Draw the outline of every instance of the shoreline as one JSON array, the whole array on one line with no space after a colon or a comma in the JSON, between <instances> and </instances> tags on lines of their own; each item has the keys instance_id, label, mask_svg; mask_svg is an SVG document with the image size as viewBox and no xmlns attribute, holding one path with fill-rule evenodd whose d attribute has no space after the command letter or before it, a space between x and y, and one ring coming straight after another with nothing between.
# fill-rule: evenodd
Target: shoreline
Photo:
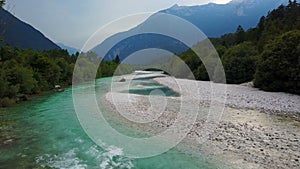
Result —
<instances>
[{"instance_id":1,"label":"shoreline","mask_svg":"<svg viewBox=\"0 0 300 169\"><path fill-rule=\"evenodd\" d=\"M27 95L23 94L25 95L23 97L26 99L22 99L18 98L21 100L9 99L14 101L15 102L10 105L8 106L1 106L0 104L0 109L4 109L13 107L28 101L32 100L36 98L41 97L45 95L56 93L59 93L59 91L55 91L54 87L53 89L48 90L44 91L39 92L41 93ZM71 85L63 85L62 88L64 91L67 88L73 86Z\"/></svg>"},{"instance_id":2,"label":"shoreline","mask_svg":"<svg viewBox=\"0 0 300 169\"><path fill-rule=\"evenodd\" d=\"M203 119L198 118L192 129L184 140L180 143L179 147L188 154L203 154L209 158L219 160L226 165L235 168L300 168L300 155L299 151L300 147L299 143L300 137L300 125L299 116L300 108L296 102L300 100L300 96L290 94L280 93L264 92L257 89L236 85L228 85L227 92L227 100L223 116L213 132L209 134L208 139L203 144L199 144L198 139L201 139L200 131L203 123ZM115 93L107 93L105 97L107 104L112 110L116 111L116 106L124 110L128 110L134 116L141 116L142 119L148 120L153 118L149 113L145 113L150 104L146 96L130 94L130 99L126 98L126 94L114 92ZM132 124L134 128L139 128L153 134L156 134L167 129L173 123L176 118L176 112L171 106L166 108L162 116L152 122L145 125L138 125ZM193 92L193 86L187 90L179 91L179 88L189 86L193 81L181 79L176 79L176 84L173 83L169 76L162 78L154 78L153 80L178 92L184 96L189 96L190 100L192 104L198 104L197 96L197 92ZM203 89L202 96L203 100L199 104L207 105L206 94ZM206 82L196 81L204 88L209 87L210 82ZM175 103L179 101L177 97L168 97L167 100ZM131 106L128 106L128 100L135 105L135 111L130 111ZM112 96L118 99L112 100ZM158 100L161 97L157 96Z\"/></svg>"},{"instance_id":3,"label":"shoreline","mask_svg":"<svg viewBox=\"0 0 300 169\"><path fill-rule=\"evenodd\" d=\"M256 110L265 113L286 117L294 118L300 121L300 103L300 96L294 94L279 92L269 92L260 90L256 88L241 85L231 84L215 84L218 85L227 85L227 97L225 106L228 107L245 109L252 110ZM171 81L163 78L155 78L153 80L160 84L168 87L177 92L181 92L178 87L170 82ZM204 81L195 81L198 83L198 87L203 85L206 87L203 87L204 91L199 93L202 97L207 98L210 96L203 96L211 93L204 92L210 89L210 82ZM182 85L190 85L188 84L196 82L192 80L180 79L176 79L177 83L182 83ZM192 91L184 92L188 95L192 95L195 93ZM173 79L173 77L166 77L169 79Z\"/></svg>"}]
</instances>

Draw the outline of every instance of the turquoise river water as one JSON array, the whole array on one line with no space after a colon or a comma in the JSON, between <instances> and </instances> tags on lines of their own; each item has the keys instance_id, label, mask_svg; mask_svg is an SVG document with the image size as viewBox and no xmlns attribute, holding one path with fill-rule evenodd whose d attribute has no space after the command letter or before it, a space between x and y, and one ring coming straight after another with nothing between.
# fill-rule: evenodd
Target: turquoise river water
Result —
<instances>
[{"instance_id":1,"label":"turquoise river water","mask_svg":"<svg viewBox=\"0 0 300 169\"><path fill-rule=\"evenodd\" d=\"M81 127L74 110L72 96L72 88L67 88L63 93L51 93L23 103L11 108L0 110L0 169L7 169L32 168L69 168L73 169L88 168L127 168L150 169L160 169L167 168L174 169L219 168L211 162L202 157L193 157L178 150L176 147L165 153L155 157L140 159L129 159L120 155L117 149L105 150L95 144L86 134ZM111 78L104 78L97 80L96 86L97 90L97 95L101 96L107 92L109 88ZM169 95L177 95L168 89L151 82L146 79L143 83L148 83L150 88L155 88L159 87ZM144 91L129 91L138 94L149 94L149 87Z\"/></svg>"}]
</instances>

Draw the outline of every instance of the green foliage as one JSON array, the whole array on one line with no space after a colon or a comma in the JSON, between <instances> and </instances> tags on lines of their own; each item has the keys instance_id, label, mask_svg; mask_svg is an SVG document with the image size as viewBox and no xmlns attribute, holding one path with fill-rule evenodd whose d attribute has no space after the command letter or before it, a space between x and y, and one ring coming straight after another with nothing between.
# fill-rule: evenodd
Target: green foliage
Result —
<instances>
[{"instance_id":1,"label":"green foliage","mask_svg":"<svg viewBox=\"0 0 300 169\"><path fill-rule=\"evenodd\" d=\"M268 91L281 91L295 93L300 94L300 33L299 29L294 31L288 32L284 34L269 42L266 46L264 52L260 56L257 71L255 75L255 86Z\"/></svg>"},{"instance_id":2,"label":"green foliage","mask_svg":"<svg viewBox=\"0 0 300 169\"><path fill-rule=\"evenodd\" d=\"M228 83L241 83L253 80L256 87L269 91L280 91L300 94L300 5L295 1L290 1L286 7L282 5L277 9L270 12L266 17L262 17L256 27L245 31L240 25L235 33L226 34L218 38L211 39L223 63ZM83 53L70 56L66 50L36 51L28 49L22 51L17 48L12 49L8 46L0 47L0 107L10 106L17 102L25 96L48 90L53 89L55 84L66 85L71 85L73 72L74 70L77 76L72 80L80 82L97 78L130 73L135 69L130 65L120 64L120 59L118 55L113 61L102 61L100 65L101 58L93 52ZM222 65L217 65L216 59L219 58L209 46L206 40L205 40L186 52L179 55L180 58L173 59L164 63L157 68L163 67L169 73L177 77L184 78L193 78L194 75L197 80L211 80L217 82L223 82L221 78L220 81L217 76ZM6 1L0 0L1 7ZM194 52L200 53L201 60ZM80 54L81 58L76 62ZM207 69L210 74L208 76ZM96 75L94 70L97 70Z\"/></svg>"},{"instance_id":3,"label":"green foliage","mask_svg":"<svg viewBox=\"0 0 300 169\"><path fill-rule=\"evenodd\" d=\"M202 59L203 64L205 61L206 65L202 64L200 65L196 71L194 71L195 78L199 80L204 80L206 81L213 80L214 75L211 75L211 78L207 72L214 72L216 68L217 64L217 60L216 62L215 58L211 57L206 57Z\"/></svg>"},{"instance_id":4,"label":"green foliage","mask_svg":"<svg viewBox=\"0 0 300 169\"><path fill-rule=\"evenodd\" d=\"M222 36L221 36L220 40L221 38L222 45L227 46L225 47L230 47L236 44L236 34L232 33L228 34L226 34Z\"/></svg>"},{"instance_id":5,"label":"green foliage","mask_svg":"<svg viewBox=\"0 0 300 169\"><path fill-rule=\"evenodd\" d=\"M299 94L300 84L300 63L299 65L300 49L299 35L300 27L300 5L295 0L290 2L287 6L282 5L272 11L266 16L261 17L257 26L246 31L240 26L238 27L236 32L223 35L219 38L212 38L210 39L219 54L225 70L227 81L229 83L241 83L254 80L256 86L264 90L273 91L282 91ZM201 62L191 50L190 50L180 55L180 57L190 68L197 80L211 80L218 81L215 76L209 77L207 71L211 72L213 68L220 67L220 65L216 65L213 55L208 53L204 54ZM206 67L203 65L202 60L207 63Z\"/></svg>"},{"instance_id":6,"label":"green foliage","mask_svg":"<svg viewBox=\"0 0 300 169\"><path fill-rule=\"evenodd\" d=\"M3 96L7 95L9 87L7 86L9 85L7 79L7 78L3 69L0 69L0 98L5 97Z\"/></svg>"},{"instance_id":7,"label":"green foliage","mask_svg":"<svg viewBox=\"0 0 300 169\"><path fill-rule=\"evenodd\" d=\"M236 31L235 36L235 43L238 44L239 44L245 41L245 32L241 25L239 25Z\"/></svg>"},{"instance_id":8,"label":"green foliage","mask_svg":"<svg viewBox=\"0 0 300 169\"><path fill-rule=\"evenodd\" d=\"M1 8L4 4L5 6L5 0L0 0L0 6Z\"/></svg>"},{"instance_id":9,"label":"green foliage","mask_svg":"<svg viewBox=\"0 0 300 169\"><path fill-rule=\"evenodd\" d=\"M222 58L225 53L228 49L226 46L220 45L221 46L217 46L216 49L219 55L219 57L221 57Z\"/></svg>"},{"instance_id":10,"label":"green foliage","mask_svg":"<svg viewBox=\"0 0 300 169\"><path fill-rule=\"evenodd\" d=\"M59 83L59 81L61 74L61 68L55 62L55 61L47 57L43 57L39 56L36 60L31 63L32 67L35 71L36 72L36 76L34 77L38 78L39 86L41 86L43 89L48 90L52 88L55 85Z\"/></svg>"},{"instance_id":11,"label":"green foliage","mask_svg":"<svg viewBox=\"0 0 300 169\"><path fill-rule=\"evenodd\" d=\"M53 88L55 84L63 84L65 85L71 82L71 76L67 77L67 76L72 74L72 70L69 65L68 59L70 56L66 55L63 51L57 50L41 52L34 51L29 49L22 51L16 48L13 49L8 46L3 46L5 47L0 47L0 63L1 67L0 80L0 98L6 98L1 100L7 102L7 98L14 102L19 100L25 95L29 95L38 93L42 91L48 90ZM2 106L9 105L7 104L2 104ZM70 68L67 71L66 68Z\"/></svg>"},{"instance_id":12,"label":"green foliage","mask_svg":"<svg viewBox=\"0 0 300 169\"><path fill-rule=\"evenodd\" d=\"M95 79L96 75L93 71L97 69L97 65L93 61L89 60L89 58L81 56L77 61L76 66L74 70L74 74L73 81L77 83L80 83L93 80Z\"/></svg>"},{"instance_id":13,"label":"green foliage","mask_svg":"<svg viewBox=\"0 0 300 169\"><path fill-rule=\"evenodd\" d=\"M225 70L227 82L230 83L237 83L235 84L246 82L253 80L254 75L256 67L256 62L258 53L254 45L248 42L247 42L240 44L233 47L226 51L226 52L222 58L222 62Z\"/></svg>"},{"instance_id":14,"label":"green foliage","mask_svg":"<svg viewBox=\"0 0 300 169\"><path fill-rule=\"evenodd\" d=\"M9 98L7 97L3 97L5 98L0 98L0 107L9 107L15 104L15 102Z\"/></svg>"},{"instance_id":15,"label":"green foliage","mask_svg":"<svg viewBox=\"0 0 300 169\"><path fill-rule=\"evenodd\" d=\"M53 89L55 85L59 84L64 86L72 83L73 72L76 60L79 54L69 56L66 50L36 51L29 49L22 51L17 48L12 49L8 46L0 47L0 107L9 106L18 101L26 98L26 95L37 94L37 93ZM76 82L76 77L80 80L95 79L95 75L92 74L92 70L98 70L96 78L107 76L112 76L119 65L112 61L110 62L102 61L99 70L97 64L100 58L94 52L89 52L85 54L83 53L81 58L77 62L76 74L79 76L74 77ZM133 70L128 67L124 66L122 68L122 72L129 72Z\"/></svg>"},{"instance_id":16,"label":"green foliage","mask_svg":"<svg viewBox=\"0 0 300 169\"><path fill-rule=\"evenodd\" d=\"M18 66L16 65L7 71L7 76L10 77L9 81L11 86L12 85L15 86L19 86L19 91L16 91L16 93L31 94L35 92L33 89L37 86L37 82L33 77L33 71L30 69L22 66Z\"/></svg>"},{"instance_id":17,"label":"green foliage","mask_svg":"<svg viewBox=\"0 0 300 169\"><path fill-rule=\"evenodd\" d=\"M200 64L201 64L201 60L200 59L192 49L189 50L185 53L181 55L180 56L188 66L191 70L191 71L195 71ZM177 64L172 66L173 67L177 69L179 70L177 71L181 71L180 67L177 67L181 64L180 63L174 63L172 64ZM177 60L175 61L177 62Z\"/></svg>"},{"instance_id":18,"label":"green foliage","mask_svg":"<svg viewBox=\"0 0 300 169\"><path fill-rule=\"evenodd\" d=\"M115 60L114 58L114 62L117 64L120 64L120 59L119 55L116 55Z\"/></svg>"}]
</instances>

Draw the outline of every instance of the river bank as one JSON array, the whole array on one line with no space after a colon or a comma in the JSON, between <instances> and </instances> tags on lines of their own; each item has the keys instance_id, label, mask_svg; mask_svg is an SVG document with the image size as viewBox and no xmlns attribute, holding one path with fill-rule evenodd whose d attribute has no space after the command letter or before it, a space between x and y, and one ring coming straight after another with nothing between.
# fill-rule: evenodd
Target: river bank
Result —
<instances>
[{"instance_id":1,"label":"river bank","mask_svg":"<svg viewBox=\"0 0 300 169\"><path fill-rule=\"evenodd\" d=\"M28 103L33 102L36 100L53 95L55 93L57 93L52 90L48 90L50 91L44 91L40 93L36 94L28 95L26 96L26 100L19 100L19 102L16 102L6 107L0 107L0 147L11 146L13 146L17 140L17 137L14 133L14 131L18 122L18 120L16 120L11 116L16 116L16 114L12 114L11 115L10 110L15 108L20 107L23 105L30 104ZM21 113L25 113L27 112L23 112Z\"/></svg>"},{"instance_id":2,"label":"river bank","mask_svg":"<svg viewBox=\"0 0 300 169\"><path fill-rule=\"evenodd\" d=\"M202 127L206 116L199 116L185 139L172 151L157 157L141 160L130 160L117 155L107 156L107 152L94 144L86 135L79 124L73 106L72 91L70 87L64 92L37 98L12 108L8 108L6 113L1 117L1 122L9 128L1 128L0 142L2 142L1 151L0 168L39 168L39 166L46 166L50 168L96 168L110 160L113 168L116 164L129 164L139 168L158 168L163 165L165 169L171 166L175 167L190 168L216 168L299 168L299 141L300 125L297 116L299 96L282 93L270 93L237 85L228 85L226 107L222 117L204 143L200 143ZM169 128L174 122L180 110L180 97L183 96L189 104L190 108L201 106L204 110L208 107L209 97L207 90L210 86L209 82L199 82L180 79L172 79L168 77L149 79L138 81L132 85L136 90L130 91L129 99L127 93L123 91L132 78L127 78L125 82L119 82L120 77L115 77L116 89L122 89L111 92L111 78L99 79L96 84L98 98L105 98L106 105L110 110L104 112L106 118L115 123L115 127L120 127L125 134L136 135L147 132L147 136L156 135ZM138 124L132 123L128 120L119 122L120 118L125 119L116 111L116 106L123 111L132 114L132 118L139 117L141 121L149 121L155 119L152 123ZM154 108L159 108L164 98L168 104L164 112L158 118L159 112L153 111L147 111L150 106L149 98L154 104ZM167 97L158 92L148 92L148 87L170 92L156 83L162 84L173 89L175 93L171 93ZM127 125L139 131L127 129ZM195 89L201 89L197 93ZM174 94L180 92L180 96ZM130 105L134 105L134 110ZM200 160L199 164L194 164Z\"/></svg>"},{"instance_id":3,"label":"river bank","mask_svg":"<svg viewBox=\"0 0 300 169\"><path fill-rule=\"evenodd\" d=\"M300 126L299 116L300 108L300 96L283 93L264 92L254 88L237 85L227 85L227 99L223 115L216 127L209 135L207 140L202 144L198 143L201 138L201 132L205 119L198 117L191 130L183 141L181 148L188 153L195 154L199 153L204 154L208 157L217 159L233 168L300 168L300 152L299 154ZM210 82L197 82L195 86L195 81L176 79L176 84L170 76L162 78L155 78L154 80L159 83L170 88L179 93L184 97L188 98L188 102L195 106L200 104L204 107L208 106L209 100ZM131 116L138 116L145 120L153 119L156 115L150 114L146 111L150 106L148 96L129 94L129 99L126 94L117 92L111 92L106 94L105 98L112 110L116 111L116 107L133 114ZM180 97L168 97L167 101L172 104L167 107L161 116L152 122L144 125L133 125L154 134L158 133L165 130L171 126L176 118L178 109L173 107L180 102ZM130 103L135 106L135 110L131 111ZM154 96L158 99L164 96Z\"/></svg>"}]
</instances>

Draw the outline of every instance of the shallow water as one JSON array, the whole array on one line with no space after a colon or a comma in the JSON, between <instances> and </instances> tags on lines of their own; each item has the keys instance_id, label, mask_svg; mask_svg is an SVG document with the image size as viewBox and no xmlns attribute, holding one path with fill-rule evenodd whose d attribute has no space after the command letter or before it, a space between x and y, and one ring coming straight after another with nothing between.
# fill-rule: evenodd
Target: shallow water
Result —
<instances>
[{"instance_id":1,"label":"shallow water","mask_svg":"<svg viewBox=\"0 0 300 169\"><path fill-rule=\"evenodd\" d=\"M72 88L68 88L62 93L54 93L34 99L34 100L23 103L15 107L2 110L0 112L0 168L73 168L139 168L145 169L150 168L187 168L191 169L196 168L217 168L215 165L201 157L192 157L181 152L175 148L161 155L155 157L142 159L130 159L123 157L120 149L112 146L109 150L105 150L95 144L85 133L80 125L73 107L72 92ZM100 96L106 93L109 87L111 78L98 79L96 86L97 95ZM173 94L170 90L151 82L150 86L160 87L165 89ZM123 132L130 132L125 126L120 126ZM118 127L115 123L113 127Z\"/></svg>"},{"instance_id":2,"label":"shallow water","mask_svg":"<svg viewBox=\"0 0 300 169\"><path fill-rule=\"evenodd\" d=\"M157 93L151 91L155 90L159 90L162 91L163 95L166 96L175 96L173 97L179 96L179 94L169 88L165 86L163 86L155 82L150 79L145 79L143 80L134 80L131 82L131 86L129 90L130 91L125 91L123 92L128 92L134 94L147 95L152 94L156 95L160 95L161 92L157 92Z\"/></svg>"}]
</instances>

